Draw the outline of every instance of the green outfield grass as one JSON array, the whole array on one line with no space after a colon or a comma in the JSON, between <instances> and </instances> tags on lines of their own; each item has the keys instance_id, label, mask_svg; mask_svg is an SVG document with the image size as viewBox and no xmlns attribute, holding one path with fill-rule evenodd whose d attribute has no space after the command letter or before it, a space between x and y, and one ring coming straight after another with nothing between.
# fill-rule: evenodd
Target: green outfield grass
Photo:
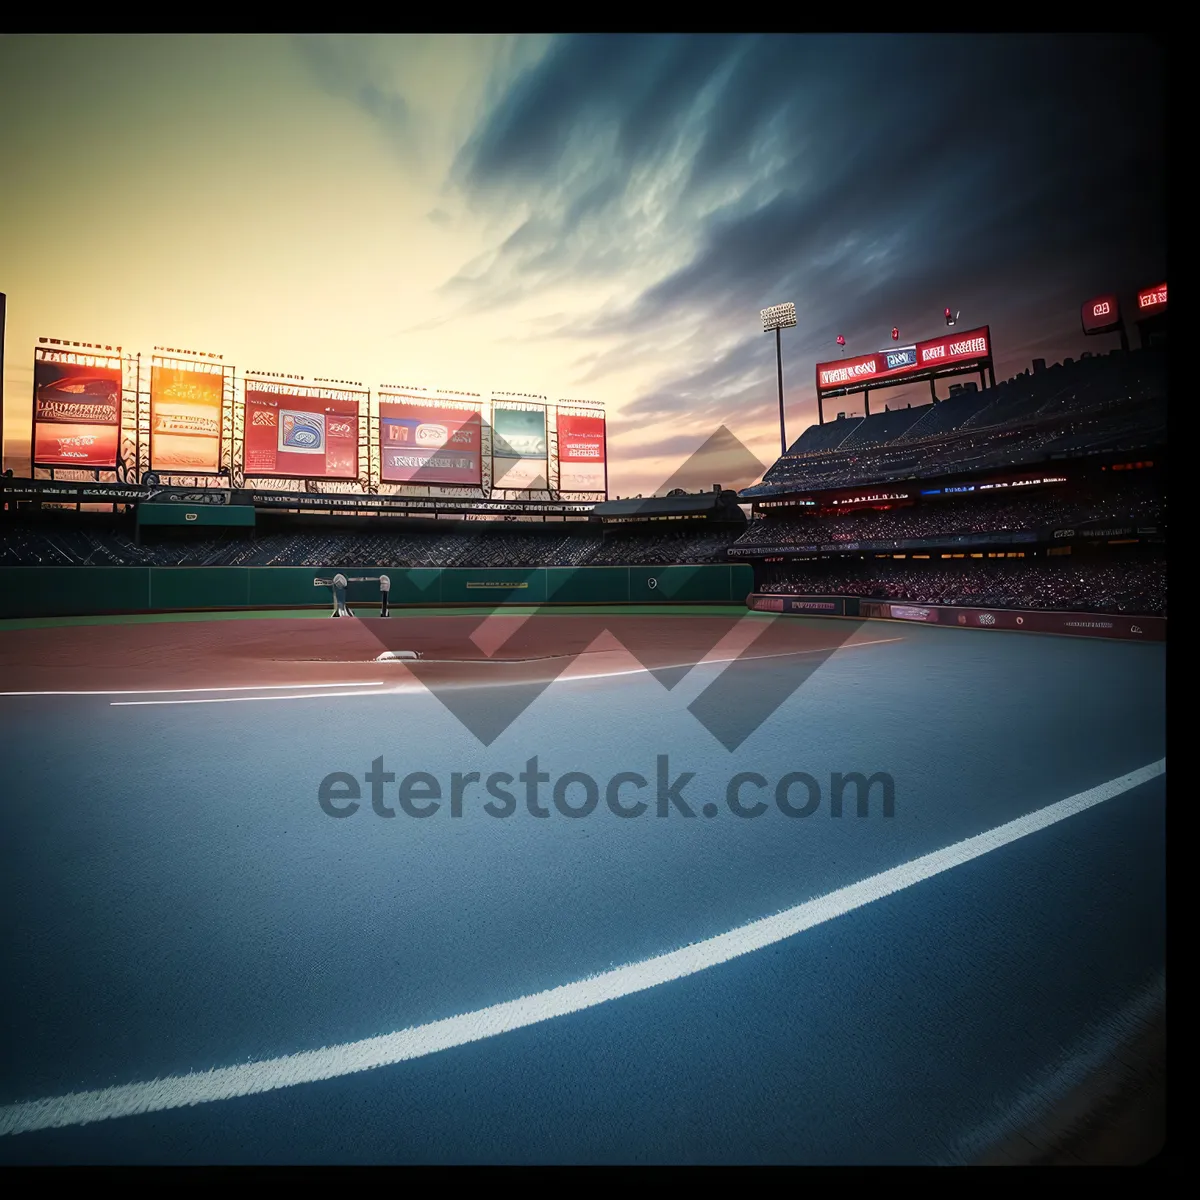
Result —
<instances>
[{"instance_id":1,"label":"green outfield grass","mask_svg":"<svg viewBox=\"0 0 1200 1200\"><path fill-rule=\"evenodd\" d=\"M660 605L606 605L522 606L434 607L392 608L390 619L400 620L427 617L476 617L488 613L523 617L535 613L566 617L585 615L642 616L720 616L743 615L769 619L773 614L752 612L741 605ZM91 615L49 617L13 618L0 620L0 632L42 628L231 620L275 619L330 619L328 606L314 608ZM377 616L378 604L355 605L361 616Z\"/></svg>"}]
</instances>

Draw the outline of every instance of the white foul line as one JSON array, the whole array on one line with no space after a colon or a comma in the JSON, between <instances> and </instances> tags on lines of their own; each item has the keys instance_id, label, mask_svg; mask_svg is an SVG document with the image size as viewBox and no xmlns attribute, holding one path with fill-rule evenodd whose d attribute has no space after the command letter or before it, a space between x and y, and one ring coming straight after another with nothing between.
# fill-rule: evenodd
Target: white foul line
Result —
<instances>
[{"instance_id":1,"label":"white foul line","mask_svg":"<svg viewBox=\"0 0 1200 1200\"><path fill-rule=\"evenodd\" d=\"M679 670L685 667L692 669L699 667L821 653L835 653L851 648L904 641L903 636L858 642L848 642L832 647L822 647L755 655L749 654L720 658L706 658L693 663L657 666L650 668L644 666L628 669L576 675L565 674L554 682L571 682L606 678L634 674Z\"/></svg>"},{"instance_id":2,"label":"white foul line","mask_svg":"<svg viewBox=\"0 0 1200 1200\"><path fill-rule=\"evenodd\" d=\"M315 687L338 688L383 686L383 681L358 682L320 683L309 681L301 683L266 685L243 685L195 688L94 690L84 691L22 691L0 692L0 697L33 696L87 696L180 694L243 691L289 690Z\"/></svg>"},{"instance_id":3,"label":"white foul line","mask_svg":"<svg viewBox=\"0 0 1200 1200\"><path fill-rule=\"evenodd\" d=\"M188 699L144 700L130 701L110 701L110 706L148 706L204 704L257 701L285 701L317 698L321 699L386 695L402 689L402 684L385 692L351 691L344 690L336 692L310 692L295 694L208 697ZM345 685L323 685L310 683L306 685L295 685L308 687L335 686L343 688L358 686L369 687L383 686L381 684Z\"/></svg>"},{"instance_id":4,"label":"white foul line","mask_svg":"<svg viewBox=\"0 0 1200 1200\"><path fill-rule=\"evenodd\" d=\"M834 647L822 647L757 655L745 655L721 658L706 658L694 663L649 668L644 666L576 675L565 674L547 682L551 684L575 682L657 672L774 658L823 653L836 653L846 649L904 641L901 637L848 642ZM111 706L151 706L259 701L273 701L372 695L390 695L428 691L424 684L397 684L382 692L303 693L299 694L208 697L196 699L178 699L123 701L110 701ZM382 683L342 684L312 684L272 685L277 689L311 687L380 687ZM268 691L265 686L260 688L240 688L178 689L179 694L189 691ZM490 681L485 684L465 684L461 686L512 686L504 681ZM516 660L484 660L499 665L516 665ZM59 694L153 694L149 693L54 693ZM423 661L467 662L472 660L420 660ZM392 660L402 663L408 660Z\"/></svg>"},{"instance_id":5,"label":"white foul line","mask_svg":"<svg viewBox=\"0 0 1200 1200\"><path fill-rule=\"evenodd\" d=\"M384 681L309 682L291 684L216 686L195 688L147 689L2 691L0 697L55 696L183 695L198 693L213 693L282 691L295 692L305 688L338 689L384 687ZM822 647L757 655L748 654L724 658L708 658L692 663L650 668L639 666L635 668L560 677L552 682L568 682L681 669L744 661L821 653L832 653L851 648L904 641L901 637L848 642L834 647ZM319 698L319 694L278 696L258 696L193 700L138 701L112 701L112 705L206 703L229 702L234 699L265 700ZM397 691L419 691L423 688L391 688L387 694ZM499 664L505 664L510 660L487 660ZM367 694L347 692L346 695Z\"/></svg>"},{"instance_id":6,"label":"white foul line","mask_svg":"<svg viewBox=\"0 0 1200 1200\"><path fill-rule=\"evenodd\" d=\"M237 1098L348 1075L419 1058L583 1010L680 979L773 944L941 874L1124 793L1165 773L1165 758L1137 770L932 853L765 918L683 948L532 995L381 1036L257 1062L8 1105L0 1109L0 1136L71 1126Z\"/></svg>"}]
</instances>

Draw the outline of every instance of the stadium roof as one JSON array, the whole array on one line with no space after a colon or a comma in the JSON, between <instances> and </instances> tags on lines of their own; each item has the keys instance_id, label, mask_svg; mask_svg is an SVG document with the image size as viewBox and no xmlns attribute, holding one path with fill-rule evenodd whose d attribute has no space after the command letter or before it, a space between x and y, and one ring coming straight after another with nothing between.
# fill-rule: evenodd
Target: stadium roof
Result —
<instances>
[{"instance_id":1,"label":"stadium roof","mask_svg":"<svg viewBox=\"0 0 1200 1200\"><path fill-rule=\"evenodd\" d=\"M658 517L695 515L715 512L726 507L728 502L719 491L712 491L703 493L674 496L609 500L595 505L590 514L590 519L601 520L618 517Z\"/></svg>"}]
</instances>

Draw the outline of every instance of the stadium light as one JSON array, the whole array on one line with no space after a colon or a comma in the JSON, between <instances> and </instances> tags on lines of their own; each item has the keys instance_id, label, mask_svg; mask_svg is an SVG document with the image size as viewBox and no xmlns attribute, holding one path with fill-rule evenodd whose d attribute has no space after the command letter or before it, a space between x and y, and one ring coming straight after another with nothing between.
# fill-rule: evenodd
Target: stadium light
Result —
<instances>
[{"instance_id":1,"label":"stadium light","mask_svg":"<svg viewBox=\"0 0 1200 1200\"><path fill-rule=\"evenodd\" d=\"M760 311L764 332L774 331L776 335L779 408L781 443L781 453L786 453L787 445L785 422L783 381L780 332L784 328L795 327L797 323L794 303L789 302L768 307Z\"/></svg>"},{"instance_id":2,"label":"stadium light","mask_svg":"<svg viewBox=\"0 0 1200 1200\"><path fill-rule=\"evenodd\" d=\"M6 315L7 299L5 293L0 293L0 472L3 472L4 430L4 367L6 328ZM36 473L31 469L29 473L32 477Z\"/></svg>"}]
</instances>

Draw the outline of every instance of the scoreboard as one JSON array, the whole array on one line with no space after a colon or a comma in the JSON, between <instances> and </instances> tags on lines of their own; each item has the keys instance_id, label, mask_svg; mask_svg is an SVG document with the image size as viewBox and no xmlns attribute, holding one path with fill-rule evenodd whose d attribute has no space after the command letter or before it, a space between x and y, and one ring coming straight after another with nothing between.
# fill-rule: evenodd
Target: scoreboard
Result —
<instances>
[{"instance_id":1,"label":"scoreboard","mask_svg":"<svg viewBox=\"0 0 1200 1200\"><path fill-rule=\"evenodd\" d=\"M1140 316L1156 315L1167 311L1167 283L1163 283L1140 291L1137 299Z\"/></svg>"},{"instance_id":2,"label":"scoreboard","mask_svg":"<svg viewBox=\"0 0 1200 1200\"><path fill-rule=\"evenodd\" d=\"M890 371L917 366L917 352L916 345L911 346L882 352L886 362L885 370Z\"/></svg>"},{"instance_id":3,"label":"scoreboard","mask_svg":"<svg viewBox=\"0 0 1200 1200\"><path fill-rule=\"evenodd\" d=\"M1121 318L1118 298L1111 293L1091 299L1082 306L1081 315L1083 331L1086 335L1096 335L1113 331L1121 328Z\"/></svg>"}]
</instances>

